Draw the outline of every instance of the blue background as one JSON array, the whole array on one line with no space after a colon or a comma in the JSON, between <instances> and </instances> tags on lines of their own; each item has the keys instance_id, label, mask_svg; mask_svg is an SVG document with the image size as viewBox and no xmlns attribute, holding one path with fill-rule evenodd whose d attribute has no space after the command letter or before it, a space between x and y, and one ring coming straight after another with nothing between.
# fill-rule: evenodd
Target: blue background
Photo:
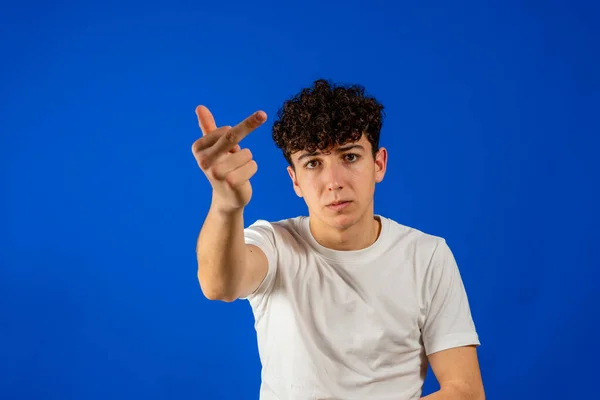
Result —
<instances>
[{"instance_id":1,"label":"blue background","mask_svg":"<svg viewBox=\"0 0 600 400\"><path fill-rule=\"evenodd\" d=\"M270 121L244 140L260 166L252 182L256 193L246 211L246 226L259 218L274 220L307 213L303 202L294 195L282 156L271 141L270 128L280 104L316 78L362 84L387 107L381 140L390 155L388 175L376 192L376 213L447 239L459 263L483 346L479 350L488 399L575 399L597 397L598 323L598 164L600 92L600 15L597 4L522 1L445 3L364 1L248 2L95 2L57 1L4 4L0 13L0 228L0 399L258 399L260 368L250 306L242 300L229 304L205 300L196 279L195 241L210 201L211 190L191 153L191 145L200 135L193 109L204 103L214 112L218 125L233 125L259 108L267 112ZM437 389L430 373L424 393Z\"/></svg>"}]
</instances>

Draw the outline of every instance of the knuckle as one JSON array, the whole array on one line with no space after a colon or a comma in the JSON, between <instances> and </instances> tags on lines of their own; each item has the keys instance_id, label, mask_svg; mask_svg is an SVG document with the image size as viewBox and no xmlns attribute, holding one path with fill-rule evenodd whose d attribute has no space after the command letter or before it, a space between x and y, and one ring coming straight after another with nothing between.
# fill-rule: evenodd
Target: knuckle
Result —
<instances>
[{"instance_id":1,"label":"knuckle","mask_svg":"<svg viewBox=\"0 0 600 400\"><path fill-rule=\"evenodd\" d=\"M231 130L230 130L226 132L224 136L224 140L231 143L235 142L236 138L236 136L235 131Z\"/></svg>"},{"instance_id":2,"label":"knuckle","mask_svg":"<svg viewBox=\"0 0 600 400\"><path fill-rule=\"evenodd\" d=\"M232 172L229 172L224 178L226 183L231 186L236 186L237 183L236 174Z\"/></svg>"},{"instance_id":3,"label":"knuckle","mask_svg":"<svg viewBox=\"0 0 600 400\"><path fill-rule=\"evenodd\" d=\"M256 128L259 124L259 120L258 120L256 115L252 115L245 120L245 124L247 128L252 129Z\"/></svg>"},{"instance_id":4,"label":"knuckle","mask_svg":"<svg viewBox=\"0 0 600 400\"><path fill-rule=\"evenodd\" d=\"M219 168L219 165L214 165L216 166L213 166L207 171L209 175L212 179L218 180L222 180L223 179L223 175L222 170L223 169Z\"/></svg>"},{"instance_id":5,"label":"knuckle","mask_svg":"<svg viewBox=\"0 0 600 400\"><path fill-rule=\"evenodd\" d=\"M206 135L196 140L192 145L192 151L194 155L198 154L207 147L208 140Z\"/></svg>"},{"instance_id":6,"label":"knuckle","mask_svg":"<svg viewBox=\"0 0 600 400\"><path fill-rule=\"evenodd\" d=\"M197 157L197 161L201 169L206 170L207 170L210 168L211 164L209 159L205 155L199 154Z\"/></svg>"},{"instance_id":7,"label":"knuckle","mask_svg":"<svg viewBox=\"0 0 600 400\"><path fill-rule=\"evenodd\" d=\"M210 168L210 169L206 171L207 177L212 181L220 181L219 174L218 170L217 170L214 168Z\"/></svg>"},{"instance_id":8,"label":"knuckle","mask_svg":"<svg viewBox=\"0 0 600 400\"><path fill-rule=\"evenodd\" d=\"M201 142L201 139L199 139L192 143L191 148L192 153L195 155L199 150Z\"/></svg>"},{"instance_id":9,"label":"knuckle","mask_svg":"<svg viewBox=\"0 0 600 400\"><path fill-rule=\"evenodd\" d=\"M205 172L207 173L209 178L213 180L218 181L222 180L222 175L218 168L214 167L209 169Z\"/></svg>"},{"instance_id":10,"label":"knuckle","mask_svg":"<svg viewBox=\"0 0 600 400\"><path fill-rule=\"evenodd\" d=\"M235 156L238 166L242 166L246 163L251 160L251 154L249 150L245 149L241 149L235 153Z\"/></svg>"}]
</instances>

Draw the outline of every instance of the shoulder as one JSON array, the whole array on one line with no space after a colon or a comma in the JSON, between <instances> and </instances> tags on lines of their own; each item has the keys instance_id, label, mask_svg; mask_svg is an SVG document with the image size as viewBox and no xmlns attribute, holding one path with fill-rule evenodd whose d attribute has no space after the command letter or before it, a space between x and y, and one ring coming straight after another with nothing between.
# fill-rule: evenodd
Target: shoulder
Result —
<instances>
[{"instance_id":1,"label":"shoulder","mask_svg":"<svg viewBox=\"0 0 600 400\"><path fill-rule=\"evenodd\" d=\"M439 246L446 246L446 241L443 237L430 233L424 231L414 227L402 224L388 217L380 216L380 217L388 238L388 243L395 248L402 249L403 252L418 254L427 254L432 255Z\"/></svg>"},{"instance_id":2,"label":"shoulder","mask_svg":"<svg viewBox=\"0 0 600 400\"><path fill-rule=\"evenodd\" d=\"M243 230L247 238L252 237L260 236L267 239L277 246L290 242L297 241L300 236L305 217L301 216L274 221L270 221L263 219L259 219L255 221Z\"/></svg>"},{"instance_id":3,"label":"shoulder","mask_svg":"<svg viewBox=\"0 0 600 400\"><path fill-rule=\"evenodd\" d=\"M295 217L272 221L267 220L263 219L258 219L253 222L245 229L246 231L263 230L269 230L273 232L280 233L286 231L297 231L300 229L304 216Z\"/></svg>"},{"instance_id":4,"label":"shoulder","mask_svg":"<svg viewBox=\"0 0 600 400\"><path fill-rule=\"evenodd\" d=\"M423 281L432 278L448 267L455 267L455 261L451 250L447 243L446 238L409 226L400 223L386 217L383 221L387 224L386 241L387 251L393 254L393 258L403 260L405 265L410 265L413 270L418 281Z\"/></svg>"}]
</instances>

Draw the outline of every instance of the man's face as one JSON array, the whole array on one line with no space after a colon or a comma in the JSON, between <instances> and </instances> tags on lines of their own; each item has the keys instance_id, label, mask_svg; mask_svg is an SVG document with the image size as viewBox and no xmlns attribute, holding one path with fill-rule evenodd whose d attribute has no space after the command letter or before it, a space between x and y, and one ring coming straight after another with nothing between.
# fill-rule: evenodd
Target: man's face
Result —
<instances>
[{"instance_id":1,"label":"man's face","mask_svg":"<svg viewBox=\"0 0 600 400\"><path fill-rule=\"evenodd\" d=\"M298 196L303 197L309 209L310 216L319 220L331 227L342 231L352 226L363 218L369 210L372 214L375 184L381 182L385 174L387 159L387 152L385 148L380 148L374 159L372 155L372 147L364 134L359 141L348 143L342 146L337 146L325 153L320 152L310 153L302 150L291 155L295 170L290 166L288 172L293 182L295 191Z\"/></svg>"}]
</instances>

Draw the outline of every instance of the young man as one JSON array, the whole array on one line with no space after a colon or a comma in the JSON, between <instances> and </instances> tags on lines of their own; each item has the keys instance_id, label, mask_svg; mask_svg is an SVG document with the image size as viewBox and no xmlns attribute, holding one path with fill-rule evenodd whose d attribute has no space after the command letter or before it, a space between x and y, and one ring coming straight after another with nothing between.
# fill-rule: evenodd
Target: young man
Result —
<instances>
[{"instance_id":1,"label":"young man","mask_svg":"<svg viewBox=\"0 0 600 400\"><path fill-rule=\"evenodd\" d=\"M197 239L198 278L203 292L208 299L228 301L247 298L254 313L262 370L261 400L307 399L413 400L421 398L424 379L429 364L440 385L440 390L421 399L434 400L485 399L476 350L479 343L464 287L454 257L444 239L421 232L374 213L374 186L385 177L388 151L379 145L383 107L360 86L340 86L320 79L285 103L273 127L273 138L289 163L288 171L296 194L306 201L309 215L270 223L261 219L244 229L243 209L251 199L252 189L249 180L258 169L250 151L239 147L240 140L266 121L266 114L260 110L236 126L217 127L209 110L201 105L197 109L198 120L204 135L191 146L194 156L213 187L212 205Z\"/></svg>"}]
</instances>

